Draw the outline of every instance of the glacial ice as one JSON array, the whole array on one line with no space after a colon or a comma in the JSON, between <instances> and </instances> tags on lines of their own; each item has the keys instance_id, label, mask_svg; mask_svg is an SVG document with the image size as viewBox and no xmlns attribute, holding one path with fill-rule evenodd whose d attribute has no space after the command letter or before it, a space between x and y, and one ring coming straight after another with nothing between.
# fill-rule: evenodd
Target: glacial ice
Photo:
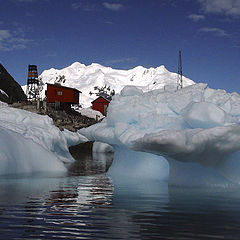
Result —
<instances>
[{"instance_id":1,"label":"glacial ice","mask_svg":"<svg viewBox=\"0 0 240 240\"><path fill-rule=\"evenodd\" d=\"M128 86L123 89L120 94L115 95L109 106L107 116L102 122L85 129L78 131L90 140L111 144L119 155L121 151L118 149L151 153L159 156L159 177L160 179L164 168L169 174L169 183L174 184L191 184L204 185L208 183L214 184L214 181L224 183L229 182L240 183L240 176L240 95L236 93L228 93L223 90L210 89L206 84L196 84L177 90L172 88L168 88L150 91L144 93L136 87ZM137 175L138 163L137 158L134 160L125 159L120 161L116 153L115 160L109 170L109 175L123 174L124 176L130 167L133 170L128 173ZM168 161L169 165L168 169L162 158ZM151 170L144 175L151 176Z\"/></svg>"},{"instance_id":2,"label":"glacial ice","mask_svg":"<svg viewBox=\"0 0 240 240\"><path fill-rule=\"evenodd\" d=\"M96 140L93 144L92 152L95 153L103 153L114 152L114 150L112 146L108 144L100 142L96 142Z\"/></svg>"},{"instance_id":3,"label":"glacial ice","mask_svg":"<svg viewBox=\"0 0 240 240\"><path fill-rule=\"evenodd\" d=\"M69 152L68 147L73 145L77 145L78 143L88 141L85 137L77 133L73 133L67 130L61 131L53 125L52 119L47 116L43 116L23 110L12 108L7 105L0 102L0 175L19 174L26 173L30 174L38 172L66 172L67 170L65 163L73 162L74 160Z\"/></svg>"},{"instance_id":4,"label":"glacial ice","mask_svg":"<svg viewBox=\"0 0 240 240\"><path fill-rule=\"evenodd\" d=\"M54 154L52 154L44 148L33 141L29 139L23 137L19 134L15 132L7 130L3 128L0 128L0 175L7 175L11 174L12 175L25 173L42 172L51 172L53 171L66 172L66 168L64 166L63 162L58 160Z\"/></svg>"}]
</instances>

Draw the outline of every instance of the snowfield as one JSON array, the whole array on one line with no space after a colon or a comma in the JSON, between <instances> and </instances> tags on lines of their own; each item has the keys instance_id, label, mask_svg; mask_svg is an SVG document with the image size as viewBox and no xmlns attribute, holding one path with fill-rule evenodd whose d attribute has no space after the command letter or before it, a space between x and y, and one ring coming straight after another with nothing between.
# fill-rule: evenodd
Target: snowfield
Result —
<instances>
[{"instance_id":1,"label":"snowfield","mask_svg":"<svg viewBox=\"0 0 240 240\"><path fill-rule=\"evenodd\" d=\"M156 89L160 89L164 87L171 86L176 88L177 78L177 74L168 71L164 66L160 66L156 68L146 68L139 66L129 70L121 70L113 69L109 67L105 67L99 64L94 63L88 66L75 61L72 65L60 70L52 68L48 70L43 71L40 77L44 83L54 83L56 77L64 75L66 77L66 81L61 85L65 86L75 88L81 91L80 102L83 108L87 108L91 106L91 102L96 98L96 95L89 95L89 91L94 92L94 87L97 86L102 87L106 85L115 90L116 93L120 93L124 86L130 85L131 86L137 86L144 92ZM183 76L183 86L187 86L195 83L193 81Z\"/></svg>"}]
</instances>

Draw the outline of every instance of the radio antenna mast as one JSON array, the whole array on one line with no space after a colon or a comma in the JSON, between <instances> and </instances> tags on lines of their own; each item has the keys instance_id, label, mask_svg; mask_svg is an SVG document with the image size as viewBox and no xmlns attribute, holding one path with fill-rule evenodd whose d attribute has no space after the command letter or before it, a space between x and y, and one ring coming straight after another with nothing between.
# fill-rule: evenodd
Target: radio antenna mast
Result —
<instances>
[{"instance_id":1,"label":"radio antenna mast","mask_svg":"<svg viewBox=\"0 0 240 240\"><path fill-rule=\"evenodd\" d=\"M177 89L181 89L183 87L182 76L182 63L181 50L179 50L179 54L178 67L178 74L177 85Z\"/></svg>"},{"instance_id":2,"label":"radio antenna mast","mask_svg":"<svg viewBox=\"0 0 240 240\"><path fill-rule=\"evenodd\" d=\"M37 65L28 65L28 72L27 85L27 89L26 94L29 101L35 101L40 99L40 82L38 78L37 67Z\"/></svg>"}]
</instances>

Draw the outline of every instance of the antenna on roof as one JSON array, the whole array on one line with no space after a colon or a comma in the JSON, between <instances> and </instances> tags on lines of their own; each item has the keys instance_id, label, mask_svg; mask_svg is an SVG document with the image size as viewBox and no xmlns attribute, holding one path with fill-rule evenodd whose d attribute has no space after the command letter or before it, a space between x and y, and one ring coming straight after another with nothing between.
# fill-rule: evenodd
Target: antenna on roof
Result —
<instances>
[{"instance_id":1,"label":"antenna on roof","mask_svg":"<svg viewBox=\"0 0 240 240\"><path fill-rule=\"evenodd\" d=\"M179 54L178 67L178 72L177 85L177 89L181 89L183 87L182 76L182 63L181 50L179 50Z\"/></svg>"}]
</instances>

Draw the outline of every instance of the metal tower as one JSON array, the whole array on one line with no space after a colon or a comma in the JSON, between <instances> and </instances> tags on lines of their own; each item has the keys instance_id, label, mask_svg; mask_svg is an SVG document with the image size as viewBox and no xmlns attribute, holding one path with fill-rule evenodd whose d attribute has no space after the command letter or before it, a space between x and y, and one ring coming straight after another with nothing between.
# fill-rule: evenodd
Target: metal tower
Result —
<instances>
[{"instance_id":1,"label":"metal tower","mask_svg":"<svg viewBox=\"0 0 240 240\"><path fill-rule=\"evenodd\" d=\"M28 74L27 85L27 89L26 94L29 101L34 101L40 99L40 83L38 78L37 65L28 65Z\"/></svg>"},{"instance_id":2,"label":"metal tower","mask_svg":"<svg viewBox=\"0 0 240 240\"><path fill-rule=\"evenodd\" d=\"M181 49L179 52L178 68L178 74L177 85L177 89L179 89L183 87L182 74L182 64Z\"/></svg>"}]
</instances>

